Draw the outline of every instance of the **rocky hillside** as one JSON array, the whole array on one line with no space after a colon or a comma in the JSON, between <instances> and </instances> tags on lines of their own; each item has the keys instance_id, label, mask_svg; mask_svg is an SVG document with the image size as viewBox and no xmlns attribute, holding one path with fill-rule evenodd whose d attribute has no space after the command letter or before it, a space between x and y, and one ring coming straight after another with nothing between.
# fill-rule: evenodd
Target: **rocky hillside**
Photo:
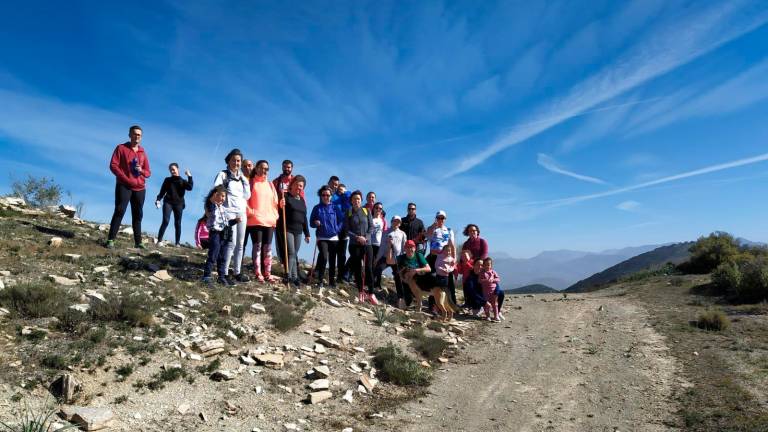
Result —
<instances>
[{"instance_id":1,"label":"rocky hillside","mask_svg":"<svg viewBox=\"0 0 768 432\"><path fill-rule=\"evenodd\" d=\"M106 249L101 246L108 226L77 219L69 208L45 211L29 209L17 200L0 199L0 338L5 344L0 356L0 422L19 421L26 406L34 408L56 395L59 424L73 423L88 431L108 425L114 430L227 430L250 431L322 430L372 430L389 415L386 407L423 394L432 377L443 373L454 363L465 361L463 351L478 321L435 322L421 312L404 312L385 305L376 307L354 303L353 287L347 285L333 292L316 288L250 283L210 289L199 283L205 254L192 248ZM392 300L394 290L390 287L377 293L380 299ZM119 245L130 244L128 227L121 234Z\"/></svg>"},{"instance_id":2,"label":"rocky hillside","mask_svg":"<svg viewBox=\"0 0 768 432\"><path fill-rule=\"evenodd\" d=\"M505 293L510 294L534 294L555 293L559 293L560 291L548 286L541 284L533 284L516 288L509 290L505 290Z\"/></svg>"}]
</instances>

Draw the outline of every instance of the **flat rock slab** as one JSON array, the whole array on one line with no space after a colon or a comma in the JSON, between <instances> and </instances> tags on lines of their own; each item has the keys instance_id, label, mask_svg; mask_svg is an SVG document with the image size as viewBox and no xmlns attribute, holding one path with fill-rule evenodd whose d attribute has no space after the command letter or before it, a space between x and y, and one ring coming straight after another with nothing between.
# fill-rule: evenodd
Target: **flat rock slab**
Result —
<instances>
[{"instance_id":1,"label":"flat rock slab","mask_svg":"<svg viewBox=\"0 0 768 432\"><path fill-rule=\"evenodd\" d=\"M114 414L109 408L104 408L69 406L61 409L61 414L64 419L79 426L81 430L90 431L95 431L104 429L110 426L114 418Z\"/></svg>"},{"instance_id":2,"label":"flat rock slab","mask_svg":"<svg viewBox=\"0 0 768 432\"><path fill-rule=\"evenodd\" d=\"M324 336L321 336L317 338L316 342L330 348L341 348L341 344L338 342L334 340Z\"/></svg>"},{"instance_id":3,"label":"flat rock slab","mask_svg":"<svg viewBox=\"0 0 768 432\"><path fill-rule=\"evenodd\" d=\"M159 270L154 273L153 276L161 281L169 281L173 279L173 277L169 274L167 270Z\"/></svg>"},{"instance_id":4,"label":"flat rock slab","mask_svg":"<svg viewBox=\"0 0 768 432\"><path fill-rule=\"evenodd\" d=\"M321 378L328 378L330 375L330 371L328 367L323 365L321 366L315 366L313 369L314 373Z\"/></svg>"},{"instance_id":5,"label":"flat rock slab","mask_svg":"<svg viewBox=\"0 0 768 432\"><path fill-rule=\"evenodd\" d=\"M262 354L260 355L253 356L257 363L271 368L279 369L283 368L284 364L284 355L280 354Z\"/></svg>"},{"instance_id":6,"label":"flat rock slab","mask_svg":"<svg viewBox=\"0 0 768 432\"><path fill-rule=\"evenodd\" d=\"M317 404L333 397L333 396L332 392L328 391L321 391L317 392L314 392L309 395L309 403L312 404Z\"/></svg>"},{"instance_id":7,"label":"flat rock slab","mask_svg":"<svg viewBox=\"0 0 768 432\"><path fill-rule=\"evenodd\" d=\"M80 281L76 279L70 279L62 276L52 275L48 275L48 279L53 282L59 285L68 286L72 286L76 285L80 283Z\"/></svg>"},{"instance_id":8,"label":"flat rock slab","mask_svg":"<svg viewBox=\"0 0 768 432\"><path fill-rule=\"evenodd\" d=\"M327 379L318 379L309 384L309 388L313 390L328 390L330 387L330 381Z\"/></svg>"}]
</instances>

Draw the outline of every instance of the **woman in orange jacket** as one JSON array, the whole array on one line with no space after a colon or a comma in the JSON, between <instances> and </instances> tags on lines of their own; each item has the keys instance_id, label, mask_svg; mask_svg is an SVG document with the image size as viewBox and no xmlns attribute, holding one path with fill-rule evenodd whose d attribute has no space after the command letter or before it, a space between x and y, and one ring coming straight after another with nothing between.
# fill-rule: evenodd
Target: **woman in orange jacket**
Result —
<instances>
[{"instance_id":1,"label":"woman in orange jacket","mask_svg":"<svg viewBox=\"0 0 768 432\"><path fill-rule=\"evenodd\" d=\"M271 279L271 267L272 261L271 244L278 217L278 204L279 198L273 183L267 179L269 168L268 161L260 160L255 165L250 177L251 195L247 202L247 227L252 243L252 255L255 276L261 282Z\"/></svg>"}]
</instances>

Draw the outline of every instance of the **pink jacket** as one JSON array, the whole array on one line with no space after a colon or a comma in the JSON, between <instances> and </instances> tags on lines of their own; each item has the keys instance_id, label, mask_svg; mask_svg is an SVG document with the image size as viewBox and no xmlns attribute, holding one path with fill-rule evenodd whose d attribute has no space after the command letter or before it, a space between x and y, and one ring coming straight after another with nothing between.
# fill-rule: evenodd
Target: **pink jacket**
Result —
<instances>
[{"instance_id":1,"label":"pink jacket","mask_svg":"<svg viewBox=\"0 0 768 432\"><path fill-rule=\"evenodd\" d=\"M279 197L273 183L269 181L266 177L255 177L250 180L251 191L251 195L247 202L247 208L246 212L247 218L247 226L253 226L276 227L278 216L278 205Z\"/></svg>"},{"instance_id":2,"label":"pink jacket","mask_svg":"<svg viewBox=\"0 0 768 432\"><path fill-rule=\"evenodd\" d=\"M209 239L209 232L206 223L205 219L198 222L195 231L195 243L198 248L201 247L201 241Z\"/></svg>"},{"instance_id":3,"label":"pink jacket","mask_svg":"<svg viewBox=\"0 0 768 432\"><path fill-rule=\"evenodd\" d=\"M498 275L493 269L488 271L484 271L480 274L479 279L483 289L483 295L487 298L489 293L490 294L495 291L497 284L500 280Z\"/></svg>"}]
</instances>

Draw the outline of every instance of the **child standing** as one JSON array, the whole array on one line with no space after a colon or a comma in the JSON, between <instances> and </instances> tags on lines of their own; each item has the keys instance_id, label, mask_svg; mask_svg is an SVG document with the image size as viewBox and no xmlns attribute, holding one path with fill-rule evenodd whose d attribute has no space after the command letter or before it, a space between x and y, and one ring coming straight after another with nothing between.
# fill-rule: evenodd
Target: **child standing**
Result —
<instances>
[{"instance_id":1,"label":"child standing","mask_svg":"<svg viewBox=\"0 0 768 432\"><path fill-rule=\"evenodd\" d=\"M500 322L499 314L498 299L496 292L496 288L500 278L497 273L493 270L492 266L493 260L489 257L483 261L483 270L479 278L483 291L483 296L485 297L486 301L485 305L483 306L487 320L491 320L490 313L492 310L493 314L493 321Z\"/></svg>"},{"instance_id":2,"label":"child standing","mask_svg":"<svg viewBox=\"0 0 768 432\"><path fill-rule=\"evenodd\" d=\"M205 201L205 212L207 219L206 223L209 234L208 242L209 240L208 257L204 269L204 273L202 281L207 284L212 284L211 274L214 263L216 264L218 273L217 283L224 285L235 285L225 277L226 255L227 245L230 241L232 237L232 226L237 225L241 220L239 216L232 218L229 210L223 205L226 200L227 190L222 184L213 188L208 194Z\"/></svg>"},{"instance_id":3,"label":"child standing","mask_svg":"<svg viewBox=\"0 0 768 432\"><path fill-rule=\"evenodd\" d=\"M207 224L208 215L203 215L197 222L195 230L195 244L198 249L208 249L209 243L209 234Z\"/></svg>"}]
</instances>

